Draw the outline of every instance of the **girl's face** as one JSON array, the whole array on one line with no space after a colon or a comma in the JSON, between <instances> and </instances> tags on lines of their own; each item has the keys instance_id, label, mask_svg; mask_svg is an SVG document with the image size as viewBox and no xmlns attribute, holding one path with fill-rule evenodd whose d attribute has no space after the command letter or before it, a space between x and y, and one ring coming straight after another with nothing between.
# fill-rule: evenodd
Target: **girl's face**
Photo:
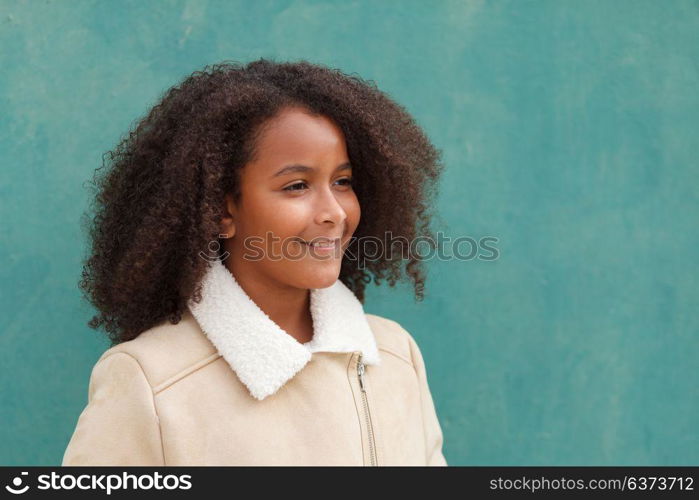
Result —
<instances>
[{"instance_id":1,"label":"girl's face","mask_svg":"<svg viewBox=\"0 0 699 500\"><path fill-rule=\"evenodd\" d=\"M351 185L352 172L342 130L325 116L313 116L302 108L287 107L267 123L257 142L257 158L243 167L239 178L241 194L238 204L234 204L230 195L226 199L227 213L222 222L222 232L234 236L225 240L225 250L231 254L225 263L237 279L250 280L263 287L325 288L332 285L339 277L343 254L359 222L360 205ZM335 243L335 247L321 248L309 246L306 242L320 242L328 239Z\"/></svg>"}]
</instances>

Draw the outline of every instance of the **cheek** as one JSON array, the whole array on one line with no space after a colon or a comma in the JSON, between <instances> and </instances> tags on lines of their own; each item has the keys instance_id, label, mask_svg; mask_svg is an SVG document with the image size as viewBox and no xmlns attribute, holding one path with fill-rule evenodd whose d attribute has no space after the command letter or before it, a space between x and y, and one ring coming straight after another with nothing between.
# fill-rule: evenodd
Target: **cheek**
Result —
<instances>
[{"instance_id":1,"label":"cheek","mask_svg":"<svg viewBox=\"0 0 699 500\"><path fill-rule=\"evenodd\" d=\"M249 232L264 237L268 231L281 238L291 236L295 236L301 232L306 224L308 216L307 208L303 204L279 201L275 202L269 202L258 206L250 213L254 213L254 225Z\"/></svg>"}]
</instances>

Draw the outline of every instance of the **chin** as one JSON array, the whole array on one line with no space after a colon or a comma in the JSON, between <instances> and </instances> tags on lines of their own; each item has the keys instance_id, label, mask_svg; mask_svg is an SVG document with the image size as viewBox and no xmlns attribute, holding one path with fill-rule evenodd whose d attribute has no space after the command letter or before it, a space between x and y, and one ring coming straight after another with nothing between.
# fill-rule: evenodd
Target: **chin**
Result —
<instances>
[{"instance_id":1,"label":"chin","mask_svg":"<svg viewBox=\"0 0 699 500\"><path fill-rule=\"evenodd\" d=\"M326 288L331 286L336 282L339 277L340 271L340 267L334 268L324 270L315 269L304 276L300 279L304 283L303 288L314 289Z\"/></svg>"}]
</instances>

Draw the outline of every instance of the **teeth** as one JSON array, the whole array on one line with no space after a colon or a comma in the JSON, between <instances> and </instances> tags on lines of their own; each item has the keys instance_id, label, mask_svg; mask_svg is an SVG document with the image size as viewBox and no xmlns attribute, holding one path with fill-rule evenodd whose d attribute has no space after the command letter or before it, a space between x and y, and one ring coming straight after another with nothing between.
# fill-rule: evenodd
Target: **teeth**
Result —
<instances>
[{"instance_id":1,"label":"teeth","mask_svg":"<svg viewBox=\"0 0 699 500\"><path fill-rule=\"evenodd\" d=\"M313 242L315 243L306 242L307 245L317 247L331 247L335 246L335 242L333 241L325 241L321 242Z\"/></svg>"}]
</instances>

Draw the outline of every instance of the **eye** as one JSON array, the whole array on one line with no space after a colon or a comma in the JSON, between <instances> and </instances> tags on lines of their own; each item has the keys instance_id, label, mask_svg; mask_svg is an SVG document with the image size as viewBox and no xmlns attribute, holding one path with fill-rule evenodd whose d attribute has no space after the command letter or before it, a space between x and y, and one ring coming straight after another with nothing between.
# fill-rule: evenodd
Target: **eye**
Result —
<instances>
[{"instance_id":1,"label":"eye","mask_svg":"<svg viewBox=\"0 0 699 500\"><path fill-rule=\"evenodd\" d=\"M300 191L308 187L305 182L297 182L282 189L288 191ZM340 185L351 187L353 178L344 178L339 180L335 182L343 183Z\"/></svg>"},{"instance_id":2,"label":"eye","mask_svg":"<svg viewBox=\"0 0 699 500\"><path fill-rule=\"evenodd\" d=\"M294 184L293 184L284 188L283 189L283 190L290 191L296 191L301 189L296 189L296 187L300 186L304 186L307 184L304 182L299 182Z\"/></svg>"}]
</instances>

